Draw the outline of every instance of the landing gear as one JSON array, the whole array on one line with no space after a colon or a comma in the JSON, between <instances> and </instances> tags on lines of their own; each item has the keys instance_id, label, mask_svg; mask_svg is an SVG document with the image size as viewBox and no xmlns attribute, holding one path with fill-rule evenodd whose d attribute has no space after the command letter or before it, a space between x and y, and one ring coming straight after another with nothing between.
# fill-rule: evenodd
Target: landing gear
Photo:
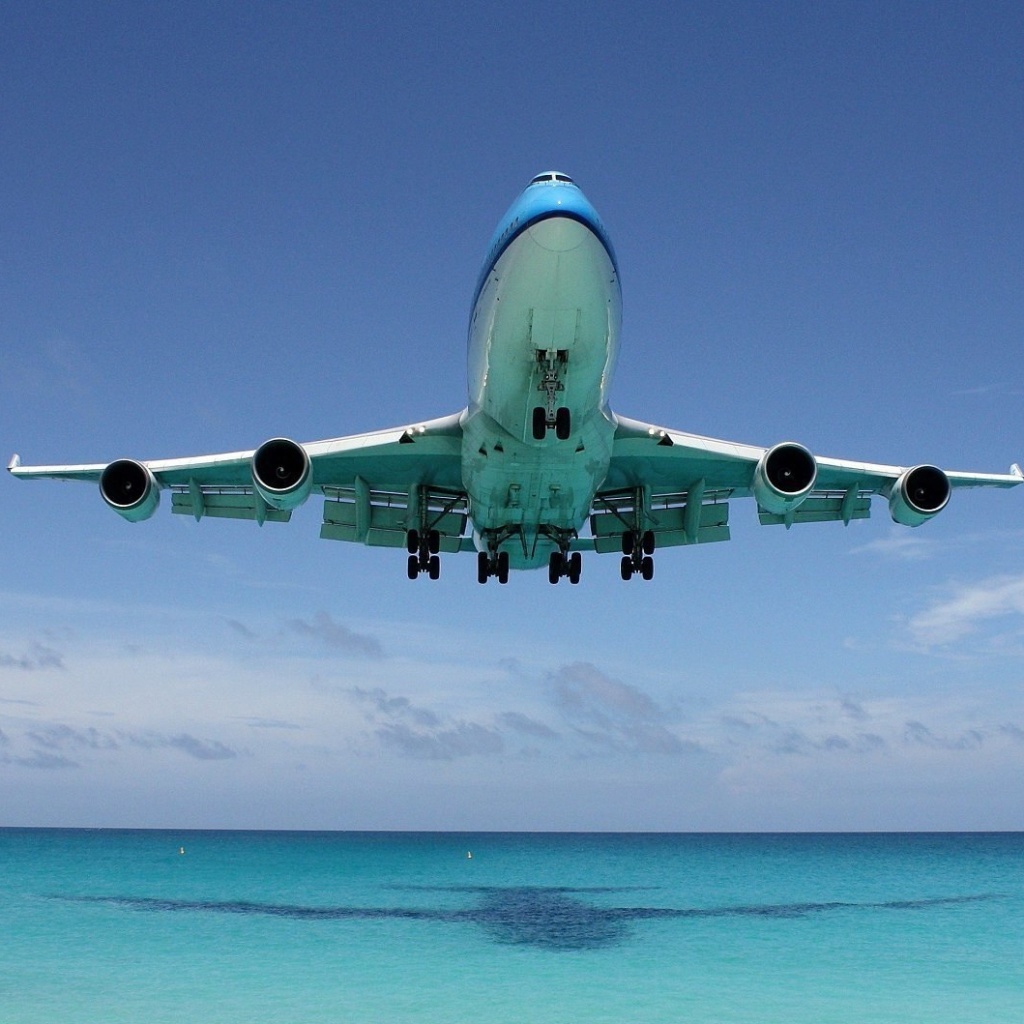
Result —
<instances>
[{"instance_id":1,"label":"landing gear","mask_svg":"<svg viewBox=\"0 0 1024 1024\"><path fill-rule=\"evenodd\" d=\"M628 580L635 574L641 575L644 580L652 580L654 573L654 562L652 556L655 550L655 536L653 531L648 530L641 533L631 530L625 530L622 535L622 547L623 555L620 566L620 575L623 580Z\"/></svg>"},{"instance_id":2,"label":"landing gear","mask_svg":"<svg viewBox=\"0 0 1024 1024\"><path fill-rule=\"evenodd\" d=\"M582 558L580 552L574 552L570 554L567 552L557 551L550 554L549 565L549 582L556 585L562 577L568 577L571 584L576 585L580 582L582 567Z\"/></svg>"},{"instance_id":3,"label":"landing gear","mask_svg":"<svg viewBox=\"0 0 1024 1024\"><path fill-rule=\"evenodd\" d=\"M532 415L532 432L534 440L540 441L545 439L548 430L553 428L558 440L566 440L570 437L572 424L570 411L566 406L556 407L559 393L566 391L563 378L568 360L568 350L537 350L537 361L541 368L541 379L537 389L545 394L545 404L534 407Z\"/></svg>"},{"instance_id":4,"label":"landing gear","mask_svg":"<svg viewBox=\"0 0 1024 1024\"><path fill-rule=\"evenodd\" d=\"M571 434L571 411L565 407L560 407L554 411L553 417L549 417L546 409L542 406L536 406L533 411L532 420L532 432L535 440L543 440L546 436L548 429L554 428L556 436L559 440L568 440Z\"/></svg>"},{"instance_id":5,"label":"landing gear","mask_svg":"<svg viewBox=\"0 0 1024 1024\"><path fill-rule=\"evenodd\" d=\"M478 580L479 584L485 584L490 577L496 577L500 584L507 584L509 576L509 553L505 551L499 551L493 554L482 550L478 555Z\"/></svg>"},{"instance_id":6,"label":"landing gear","mask_svg":"<svg viewBox=\"0 0 1024 1024\"><path fill-rule=\"evenodd\" d=\"M407 566L407 572L410 580L416 579L420 573L426 572L431 580L439 579L440 571L440 561L438 553L440 549L440 534L435 528L422 531L412 529L407 532L406 545L409 556Z\"/></svg>"}]
</instances>

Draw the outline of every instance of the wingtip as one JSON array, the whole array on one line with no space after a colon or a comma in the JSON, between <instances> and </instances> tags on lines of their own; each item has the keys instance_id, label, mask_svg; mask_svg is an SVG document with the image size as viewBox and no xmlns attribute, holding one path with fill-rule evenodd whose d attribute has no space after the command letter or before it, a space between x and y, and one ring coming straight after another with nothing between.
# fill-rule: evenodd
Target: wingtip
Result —
<instances>
[{"instance_id":1,"label":"wingtip","mask_svg":"<svg viewBox=\"0 0 1024 1024\"><path fill-rule=\"evenodd\" d=\"M7 468L9 472L13 471L21 465L20 455L16 454L12 455Z\"/></svg>"},{"instance_id":2,"label":"wingtip","mask_svg":"<svg viewBox=\"0 0 1024 1024\"><path fill-rule=\"evenodd\" d=\"M1018 478L1019 479L1024 480L1024 472L1019 464L1015 463L1010 466L1010 474Z\"/></svg>"}]
</instances>

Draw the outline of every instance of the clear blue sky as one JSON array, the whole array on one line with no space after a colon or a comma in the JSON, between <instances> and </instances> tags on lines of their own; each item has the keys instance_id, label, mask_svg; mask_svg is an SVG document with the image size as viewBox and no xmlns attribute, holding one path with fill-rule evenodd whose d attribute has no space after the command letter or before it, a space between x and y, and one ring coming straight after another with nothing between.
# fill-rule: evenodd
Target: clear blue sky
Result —
<instances>
[{"instance_id":1,"label":"clear blue sky","mask_svg":"<svg viewBox=\"0 0 1024 1024\"><path fill-rule=\"evenodd\" d=\"M757 445L797 439L824 456L1000 472L1024 456L1024 12L1018 3L638 3L423 4L7 3L0 49L0 441L29 463L165 457L252 448L273 434L313 440L445 415L465 405L465 332L473 284L494 223L534 173L555 167L577 178L611 230L622 267L625 335L612 404L623 414ZM339 828L716 829L1024 828L1024 493L959 491L941 517L915 531L895 527L878 500L871 521L783 530L758 526L751 502L733 503L731 543L662 552L655 581L621 583L616 558L588 558L580 587L550 587L544 574L518 574L507 587L477 585L473 558L446 558L440 582L406 580L403 553L319 541L315 499L284 527L159 515L145 524L124 524L89 486L3 478L0 524L0 824Z\"/></svg>"}]
</instances>

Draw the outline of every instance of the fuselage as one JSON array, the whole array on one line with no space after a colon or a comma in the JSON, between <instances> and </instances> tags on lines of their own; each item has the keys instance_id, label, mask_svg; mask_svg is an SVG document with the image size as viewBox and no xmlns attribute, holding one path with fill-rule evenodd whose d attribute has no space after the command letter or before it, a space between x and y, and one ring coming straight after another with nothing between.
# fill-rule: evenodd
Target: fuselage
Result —
<instances>
[{"instance_id":1,"label":"fuselage","mask_svg":"<svg viewBox=\"0 0 1024 1024\"><path fill-rule=\"evenodd\" d=\"M478 549L507 551L513 568L545 566L552 551L566 548L586 520L595 493L607 474L615 426L606 401L617 354L621 314L619 275L613 247L595 209L569 177L554 172L537 176L513 204L496 229L474 295L469 327L468 358L469 402L463 422L462 472Z\"/></svg>"}]
</instances>

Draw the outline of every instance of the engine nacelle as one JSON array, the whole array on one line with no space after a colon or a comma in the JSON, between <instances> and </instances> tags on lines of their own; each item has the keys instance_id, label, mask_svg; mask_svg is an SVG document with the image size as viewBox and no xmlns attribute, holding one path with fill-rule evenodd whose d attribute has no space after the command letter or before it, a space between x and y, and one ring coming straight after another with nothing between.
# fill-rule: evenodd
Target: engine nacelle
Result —
<instances>
[{"instance_id":1,"label":"engine nacelle","mask_svg":"<svg viewBox=\"0 0 1024 1024\"><path fill-rule=\"evenodd\" d=\"M776 445L767 451L758 462L753 478L752 491L759 506L767 512L780 515L797 508L812 491L816 477L817 467L814 457L808 449L798 443L786 442Z\"/></svg>"},{"instance_id":2,"label":"engine nacelle","mask_svg":"<svg viewBox=\"0 0 1024 1024\"><path fill-rule=\"evenodd\" d=\"M948 477L941 469L930 465L919 465L904 472L897 481L890 495L889 504L891 517L896 523L912 527L920 525L930 519L945 507L950 497L951 489Z\"/></svg>"},{"instance_id":3,"label":"engine nacelle","mask_svg":"<svg viewBox=\"0 0 1024 1024\"><path fill-rule=\"evenodd\" d=\"M159 505L160 488L151 471L142 463L129 459L120 459L111 463L102 471L99 482L100 493L106 503L128 521L135 522L147 519L153 515Z\"/></svg>"},{"instance_id":4,"label":"engine nacelle","mask_svg":"<svg viewBox=\"0 0 1024 1024\"><path fill-rule=\"evenodd\" d=\"M309 495L312 487L312 467L308 454L300 444L285 438L275 438L267 441L254 452L251 469L254 486L267 505L275 509L286 511L295 508L304 502Z\"/></svg>"}]
</instances>

